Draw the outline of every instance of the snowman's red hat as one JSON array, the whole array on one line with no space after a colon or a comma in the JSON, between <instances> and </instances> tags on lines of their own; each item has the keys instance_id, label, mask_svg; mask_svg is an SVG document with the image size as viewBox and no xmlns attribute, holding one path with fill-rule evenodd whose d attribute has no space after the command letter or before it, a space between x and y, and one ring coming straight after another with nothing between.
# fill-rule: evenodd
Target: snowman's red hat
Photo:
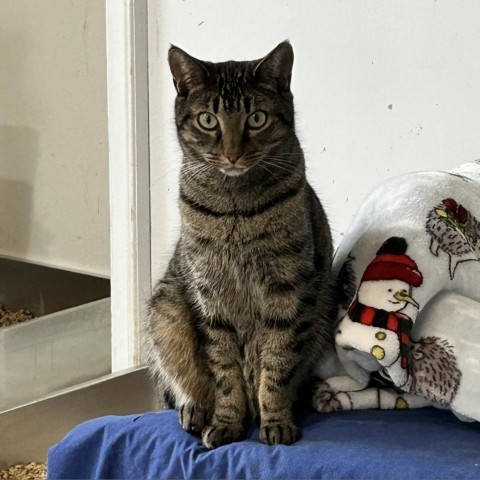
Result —
<instances>
[{"instance_id":1,"label":"snowman's red hat","mask_svg":"<svg viewBox=\"0 0 480 480\"><path fill-rule=\"evenodd\" d=\"M400 280L405 282L412 286L417 287L422 284L423 278L416 264L410 257L405 254L406 248L406 241L397 237L392 237L383 244L374 260L368 265L360 282L368 281L389 280ZM403 240L403 242L396 241Z\"/></svg>"}]
</instances>

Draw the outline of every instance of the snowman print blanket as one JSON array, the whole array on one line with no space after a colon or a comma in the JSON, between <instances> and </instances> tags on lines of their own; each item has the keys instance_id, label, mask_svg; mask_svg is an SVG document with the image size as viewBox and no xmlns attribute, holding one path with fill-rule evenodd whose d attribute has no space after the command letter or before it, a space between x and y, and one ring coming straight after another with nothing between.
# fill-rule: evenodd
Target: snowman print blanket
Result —
<instances>
[{"instance_id":1,"label":"snowman print blanket","mask_svg":"<svg viewBox=\"0 0 480 480\"><path fill-rule=\"evenodd\" d=\"M462 420L480 420L480 161L462 165L449 172L416 172L392 179L373 191L361 207L338 249L334 261L334 271L338 275L340 295L339 318L335 332L336 368L335 375L326 374L319 368L320 376L327 379L317 387L313 397L313 406L319 411L373 408L414 408L432 405L450 409Z\"/></svg>"}]
</instances>

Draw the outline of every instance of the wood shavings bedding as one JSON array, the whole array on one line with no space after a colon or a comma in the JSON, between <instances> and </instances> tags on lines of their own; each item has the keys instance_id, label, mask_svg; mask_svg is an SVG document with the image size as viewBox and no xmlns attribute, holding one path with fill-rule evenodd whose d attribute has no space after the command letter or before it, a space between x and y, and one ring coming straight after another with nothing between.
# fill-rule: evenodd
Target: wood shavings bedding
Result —
<instances>
[{"instance_id":1,"label":"wood shavings bedding","mask_svg":"<svg viewBox=\"0 0 480 480\"><path fill-rule=\"evenodd\" d=\"M0 327L6 327L27 321L33 319L34 315L30 311L25 309L21 309L17 311L12 311L8 310L4 305L0 305Z\"/></svg>"},{"instance_id":2,"label":"wood shavings bedding","mask_svg":"<svg viewBox=\"0 0 480 480\"><path fill-rule=\"evenodd\" d=\"M0 480L9 479L32 480L37 479L46 479L47 468L45 463L39 463L31 462L27 464L18 464L10 467L1 471L0 472Z\"/></svg>"}]
</instances>

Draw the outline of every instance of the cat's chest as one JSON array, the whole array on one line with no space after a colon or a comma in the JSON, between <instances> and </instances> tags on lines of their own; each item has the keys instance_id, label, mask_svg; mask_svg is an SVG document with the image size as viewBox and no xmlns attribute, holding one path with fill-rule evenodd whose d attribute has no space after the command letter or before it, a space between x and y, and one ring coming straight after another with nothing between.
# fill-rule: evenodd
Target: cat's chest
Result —
<instances>
[{"instance_id":1,"label":"cat's chest","mask_svg":"<svg viewBox=\"0 0 480 480\"><path fill-rule=\"evenodd\" d=\"M254 318L262 313L264 301L264 288L262 280L265 274L265 266L263 262L233 248L226 247L222 249L195 256L191 261L190 265L193 281L193 287L195 298L206 314L241 318L248 316Z\"/></svg>"},{"instance_id":2,"label":"cat's chest","mask_svg":"<svg viewBox=\"0 0 480 480\"><path fill-rule=\"evenodd\" d=\"M212 285L216 291L227 291L232 295L242 295L251 297L255 297L259 286L262 282L265 270L265 261L257 256L240 249L235 245L225 246L223 248L213 249L203 255L197 256L193 267L205 282Z\"/></svg>"}]
</instances>

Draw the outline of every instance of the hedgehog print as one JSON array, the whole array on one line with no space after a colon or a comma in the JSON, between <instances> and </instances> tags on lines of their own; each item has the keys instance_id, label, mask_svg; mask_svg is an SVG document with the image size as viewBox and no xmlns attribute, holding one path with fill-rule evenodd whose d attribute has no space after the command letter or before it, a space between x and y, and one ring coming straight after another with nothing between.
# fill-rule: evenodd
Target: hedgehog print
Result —
<instances>
[{"instance_id":1,"label":"hedgehog print","mask_svg":"<svg viewBox=\"0 0 480 480\"><path fill-rule=\"evenodd\" d=\"M428 213L426 224L426 231L431 237L430 251L434 256L439 256L439 249L448 254L449 258L449 268L450 278L453 279L458 264L467 261L476 261L480 260L480 224L474 216L464 207L452 198L445 199Z\"/></svg>"},{"instance_id":2,"label":"hedgehog print","mask_svg":"<svg viewBox=\"0 0 480 480\"><path fill-rule=\"evenodd\" d=\"M457 365L457 361L454 348L446 339L442 339L435 336L429 336L412 343L411 347L409 367L409 375L410 375L408 388L409 392L431 400L440 405L446 407L450 406L456 396L461 380L462 374Z\"/></svg>"}]
</instances>

